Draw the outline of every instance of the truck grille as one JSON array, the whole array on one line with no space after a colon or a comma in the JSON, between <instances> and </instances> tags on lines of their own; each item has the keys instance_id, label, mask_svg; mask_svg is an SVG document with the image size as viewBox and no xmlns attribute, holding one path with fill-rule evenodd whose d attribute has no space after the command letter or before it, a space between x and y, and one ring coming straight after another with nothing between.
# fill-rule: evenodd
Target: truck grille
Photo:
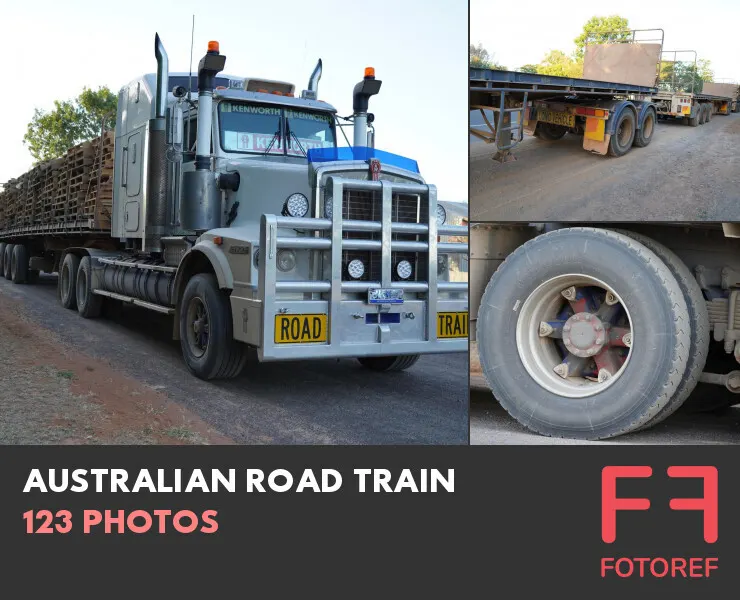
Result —
<instances>
[{"instance_id":1,"label":"truck grille","mask_svg":"<svg viewBox=\"0 0 740 600\"><path fill-rule=\"evenodd\" d=\"M372 192L345 189L342 206L343 219L381 222L382 218L382 193ZM427 222L427 205L422 206L418 195L394 194L392 202L392 221L400 223L414 223ZM360 259L365 265L365 272L359 281L380 281L382 277L382 264L381 251L343 251L343 277L346 281L351 279L347 273L347 265L354 259ZM395 268L401 260L408 260L414 269L408 281L427 281L427 261L424 253L406 252L392 252L392 281L400 281ZM344 239L358 239L381 240L381 232L343 232ZM421 236L414 234L393 233L392 240L418 241Z\"/></svg>"}]
</instances>

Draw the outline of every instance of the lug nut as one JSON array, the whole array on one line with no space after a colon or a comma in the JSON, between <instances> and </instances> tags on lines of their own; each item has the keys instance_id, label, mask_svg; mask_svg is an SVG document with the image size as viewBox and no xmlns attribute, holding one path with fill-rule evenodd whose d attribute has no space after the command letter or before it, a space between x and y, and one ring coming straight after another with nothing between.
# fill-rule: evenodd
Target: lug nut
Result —
<instances>
[{"instance_id":1,"label":"lug nut","mask_svg":"<svg viewBox=\"0 0 740 600\"><path fill-rule=\"evenodd\" d=\"M564 363L561 363L554 367L554 372L558 375L564 379L568 377L568 365Z\"/></svg>"},{"instance_id":2,"label":"lug nut","mask_svg":"<svg viewBox=\"0 0 740 600\"><path fill-rule=\"evenodd\" d=\"M605 299L606 304L611 306L618 303L618 298L611 292L607 291Z\"/></svg>"},{"instance_id":3,"label":"lug nut","mask_svg":"<svg viewBox=\"0 0 740 600\"><path fill-rule=\"evenodd\" d=\"M542 337L546 337L550 335L554 331L553 327L549 325L549 323L542 321L544 322L540 322L539 327L539 336Z\"/></svg>"},{"instance_id":4,"label":"lug nut","mask_svg":"<svg viewBox=\"0 0 740 600\"><path fill-rule=\"evenodd\" d=\"M576 295L576 290L575 286L571 286L561 292L561 295L568 300L570 300L575 299Z\"/></svg>"},{"instance_id":5,"label":"lug nut","mask_svg":"<svg viewBox=\"0 0 740 600\"><path fill-rule=\"evenodd\" d=\"M622 341L627 348L631 347L632 343L632 336L631 332L624 334L623 338L622 336Z\"/></svg>"},{"instance_id":6,"label":"lug nut","mask_svg":"<svg viewBox=\"0 0 740 600\"><path fill-rule=\"evenodd\" d=\"M607 369L603 368L599 370L598 375L598 382L601 383L605 382L612 377L612 375Z\"/></svg>"}]
</instances>

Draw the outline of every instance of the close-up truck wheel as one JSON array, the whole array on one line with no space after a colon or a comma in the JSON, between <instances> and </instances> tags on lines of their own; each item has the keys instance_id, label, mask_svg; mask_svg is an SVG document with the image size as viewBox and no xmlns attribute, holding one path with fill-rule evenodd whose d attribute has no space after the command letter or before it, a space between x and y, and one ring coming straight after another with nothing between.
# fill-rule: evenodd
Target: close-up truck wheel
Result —
<instances>
[{"instance_id":1,"label":"close-up truck wheel","mask_svg":"<svg viewBox=\"0 0 740 600\"><path fill-rule=\"evenodd\" d=\"M198 377L205 380L231 378L235 377L242 371L247 359L247 346L234 340L231 310L228 296L219 289L215 275L203 273L193 276L187 283L180 305L180 318L179 322L181 346L184 359L191 372Z\"/></svg>"},{"instance_id":2,"label":"close-up truck wheel","mask_svg":"<svg viewBox=\"0 0 740 600\"><path fill-rule=\"evenodd\" d=\"M609 144L609 153L611 156L618 157L622 156L629 151L635 138L636 129L635 116L631 109L625 108L618 117L614 134L611 136Z\"/></svg>"},{"instance_id":3,"label":"close-up truck wheel","mask_svg":"<svg viewBox=\"0 0 740 600\"><path fill-rule=\"evenodd\" d=\"M696 387L707 360L710 338L710 328L709 317L703 293L694 276L684 262L671 250L649 237L630 231L617 231L637 241L656 254L672 273L680 287L687 305L691 329L690 348L685 372L673 396L665 407L642 428L651 427L663 421L681 407Z\"/></svg>"},{"instance_id":4,"label":"close-up truck wheel","mask_svg":"<svg viewBox=\"0 0 740 600\"><path fill-rule=\"evenodd\" d=\"M565 228L536 237L514 251L495 272L482 298L477 325L477 336L482 370L497 400L519 423L543 435L584 439L604 439L639 429L656 416L670 402L686 371L691 338L688 308L680 287L669 268L647 247L622 234L594 228Z\"/></svg>"}]
</instances>

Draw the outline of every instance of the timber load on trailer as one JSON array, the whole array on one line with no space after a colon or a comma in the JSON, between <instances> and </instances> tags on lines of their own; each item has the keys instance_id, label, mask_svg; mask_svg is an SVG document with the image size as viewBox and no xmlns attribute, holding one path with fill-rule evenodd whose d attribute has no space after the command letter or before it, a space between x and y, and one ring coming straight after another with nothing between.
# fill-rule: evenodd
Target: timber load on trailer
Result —
<instances>
[{"instance_id":1,"label":"timber load on trailer","mask_svg":"<svg viewBox=\"0 0 740 600\"><path fill-rule=\"evenodd\" d=\"M107 131L104 135L69 149L64 156L42 163L15 179L11 179L0 192L0 237L12 238L54 233L110 233L113 192L113 159L114 137L112 132Z\"/></svg>"}]
</instances>

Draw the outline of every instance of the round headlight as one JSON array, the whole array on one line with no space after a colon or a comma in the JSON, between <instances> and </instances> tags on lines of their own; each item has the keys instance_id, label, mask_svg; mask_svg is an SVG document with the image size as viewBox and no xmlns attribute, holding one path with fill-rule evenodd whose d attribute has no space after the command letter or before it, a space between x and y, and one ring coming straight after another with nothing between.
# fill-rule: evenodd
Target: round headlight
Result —
<instances>
[{"instance_id":1,"label":"round headlight","mask_svg":"<svg viewBox=\"0 0 740 600\"><path fill-rule=\"evenodd\" d=\"M329 219L333 218L333 196L326 196L324 203L324 216Z\"/></svg>"},{"instance_id":2,"label":"round headlight","mask_svg":"<svg viewBox=\"0 0 740 600\"><path fill-rule=\"evenodd\" d=\"M437 260L438 262L438 276L440 276L447 272L448 268L448 259L447 255L442 254L438 256Z\"/></svg>"},{"instance_id":3,"label":"round headlight","mask_svg":"<svg viewBox=\"0 0 740 600\"><path fill-rule=\"evenodd\" d=\"M411 276L412 272L412 266L408 260L402 260L397 263L396 268L396 272L399 278L406 280Z\"/></svg>"},{"instance_id":4,"label":"round headlight","mask_svg":"<svg viewBox=\"0 0 740 600\"><path fill-rule=\"evenodd\" d=\"M365 269L364 263L358 259L353 259L347 266L347 270L350 276L354 279L360 279L364 275Z\"/></svg>"},{"instance_id":5,"label":"round headlight","mask_svg":"<svg viewBox=\"0 0 740 600\"><path fill-rule=\"evenodd\" d=\"M309 203L307 198L303 194L295 193L288 197L283 208L283 216L287 216L299 218L305 217L309 209Z\"/></svg>"},{"instance_id":6,"label":"round headlight","mask_svg":"<svg viewBox=\"0 0 740 600\"><path fill-rule=\"evenodd\" d=\"M277 254L277 266L279 270L285 272L290 271L295 268L296 264L296 256L293 250L287 249L280 249Z\"/></svg>"},{"instance_id":7,"label":"round headlight","mask_svg":"<svg viewBox=\"0 0 740 600\"><path fill-rule=\"evenodd\" d=\"M443 225L446 221L446 210L441 204L437 204L436 213L437 225L439 226Z\"/></svg>"}]
</instances>

